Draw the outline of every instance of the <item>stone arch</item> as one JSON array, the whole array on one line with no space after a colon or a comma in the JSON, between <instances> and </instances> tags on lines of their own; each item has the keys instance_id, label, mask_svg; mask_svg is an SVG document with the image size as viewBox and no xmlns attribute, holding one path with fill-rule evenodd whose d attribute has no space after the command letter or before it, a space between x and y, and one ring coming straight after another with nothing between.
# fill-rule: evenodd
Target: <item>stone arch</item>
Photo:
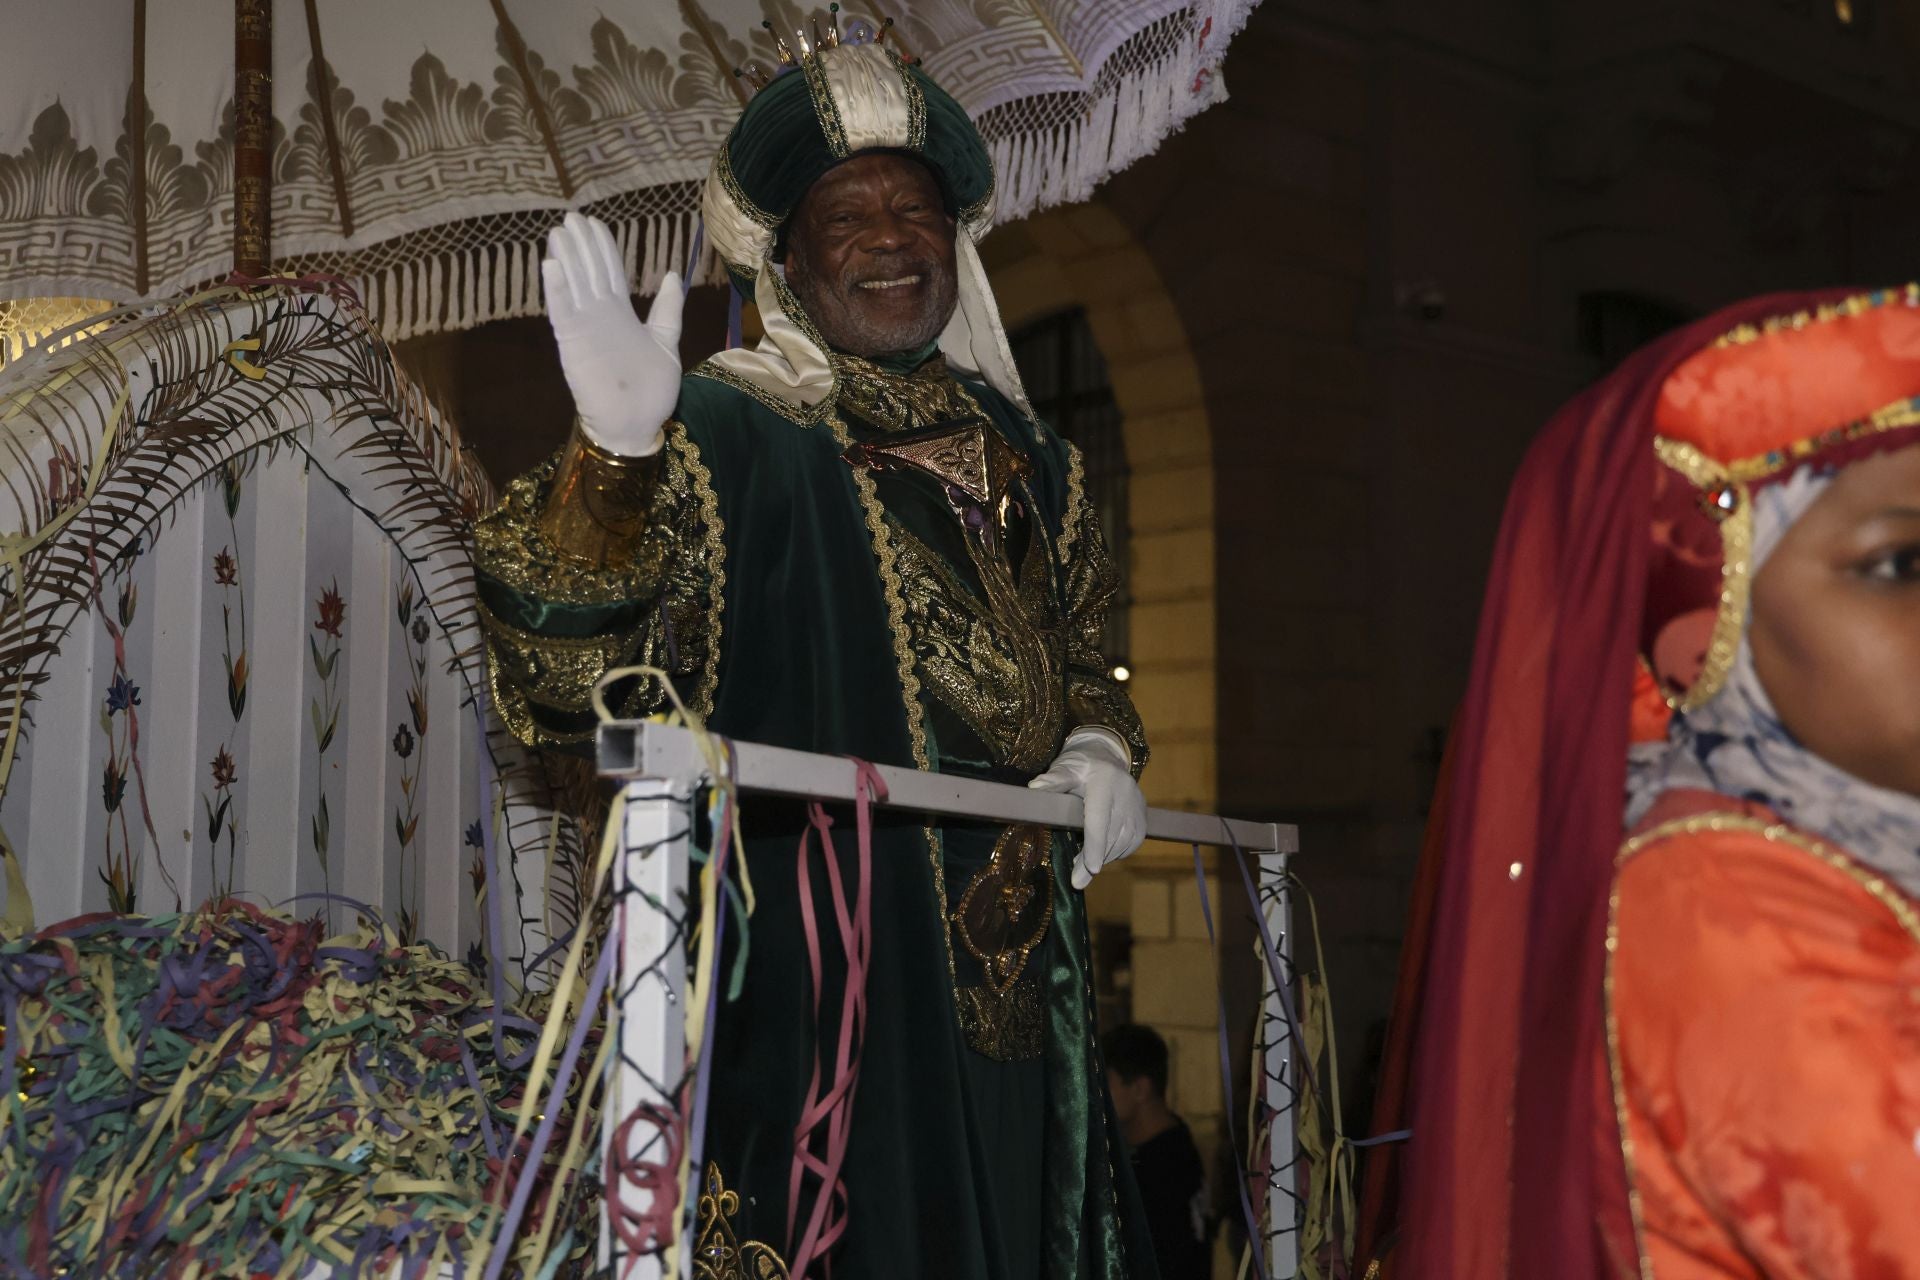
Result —
<instances>
[{"instance_id":1,"label":"stone arch","mask_svg":"<svg viewBox=\"0 0 1920 1280\"><path fill-rule=\"evenodd\" d=\"M1004 324L1010 331L1066 307L1081 306L1106 363L1120 412L1130 472L1132 690L1155 750L1142 787L1154 805L1199 810L1213 809L1217 797L1214 491L1209 421L1200 376L1181 318L1151 258L1112 210L1097 202L1050 210L998 229L981 244Z\"/></svg>"}]
</instances>

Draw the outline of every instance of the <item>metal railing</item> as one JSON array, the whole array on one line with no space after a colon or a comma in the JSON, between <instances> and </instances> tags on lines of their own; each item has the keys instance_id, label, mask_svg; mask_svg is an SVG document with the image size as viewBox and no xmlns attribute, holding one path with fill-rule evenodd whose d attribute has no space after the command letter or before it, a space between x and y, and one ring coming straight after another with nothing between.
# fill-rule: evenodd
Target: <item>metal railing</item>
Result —
<instances>
[{"instance_id":1,"label":"metal railing","mask_svg":"<svg viewBox=\"0 0 1920 1280\"><path fill-rule=\"evenodd\" d=\"M687 901L696 803L715 780L696 731L642 720L603 723L597 743L600 775L624 782L623 826L613 868L618 955L614 967L616 1064L603 1106L603 1168L607 1178L608 1220L618 1207L645 1213L654 1191L621 1185L616 1170L662 1159L666 1140L659 1125L629 1123L637 1117L671 1114L686 1068L686 935L671 906ZM1287 1010L1289 997L1269 964L1263 997L1262 1088L1271 1121L1267 1149L1265 1271L1274 1280L1297 1274L1302 1200L1296 1187L1296 1051ZM1148 810L1148 838L1197 846L1231 847L1257 861L1261 913L1285 980L1292 978L1291 911L1286 879L1288 858L1299 849L1296 827L1160 809ZM1078 830L1084 821L1078 797L928 772L879 766L887 797L877 805L927 814ZM858 767L848 759L729 740L729 775L735 791L846 803L857 800ZM663 1280L664 1238L650 1236L651 1250L633 1253L603 1221L600 1263L618 1280ZM681 1250L682 1270L690 1268L691 1247ZM698 1169L688 1196L697 1203Z\"/></svg>"}]
</instances>

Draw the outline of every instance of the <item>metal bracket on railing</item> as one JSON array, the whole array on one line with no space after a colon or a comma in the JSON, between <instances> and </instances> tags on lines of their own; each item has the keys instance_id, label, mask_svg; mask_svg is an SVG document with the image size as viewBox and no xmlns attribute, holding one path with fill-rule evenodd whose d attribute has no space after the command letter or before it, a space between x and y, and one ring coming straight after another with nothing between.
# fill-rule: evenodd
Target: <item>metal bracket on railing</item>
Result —
<instances>
[{"instance_id":1,"label":"metal bracket on railing","mask_svg":"<svg viewBox=\"0 0 1920 1280\"><path fill-rule=\"evenodd\" d=\"M620 1058L604 1112L609 1206L653 1194L615 1185L621 1169L661 1158L658 1136L620 1123L646 1106L668 1105L685 1066L685 950L672 916L685 903L694 797L714 779L694 731L651 721L620 721L601 724L597 742L598 772L626 783L624 845L615 863L620 945L618 1009ZM1073 829L1083 824L1082 805L1077 797L899 767L879 766L890 809ZM1234 847L1257 860L1261 884L1280 886L1260 904L1291 980L1290 914L1284 879L1288 857L1299 849L1297 827L1155 808L1148 811L1147 837L1187 845ZM1265 1059L1267 1102L1274 1119L1268 1155L1276 1177L1268 1191L1270 1222L1297 1224L1300 1202L1291 1183L1297 1166L1294 1048L1281 1002L1286 998L1269 974L1264 1005L1271 1032ZM856 797L857 770L849 759L749 743L729 742L732 783L740 791L851 803ZM658 1254L629 1255L615 1234L603 1225L600 1260L618 1279L665 1280ZM1269 1238L1269 1277L1280 1280L1298 1273L1298 1230L1280 1228ZM626 1133L629 1150L616 1153L612 1143Z\"/></svg>"}]
</instances>

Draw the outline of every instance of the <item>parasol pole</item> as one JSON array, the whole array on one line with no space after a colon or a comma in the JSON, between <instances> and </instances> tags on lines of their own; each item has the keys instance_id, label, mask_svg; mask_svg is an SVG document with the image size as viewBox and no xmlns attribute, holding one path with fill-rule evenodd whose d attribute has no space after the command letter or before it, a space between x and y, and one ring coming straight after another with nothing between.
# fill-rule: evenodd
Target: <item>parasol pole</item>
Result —
<instances>
[{"instance_id":1,"label":"parasol pole","mask_svg":"<svg viewBox=\"0 0 1920 1280\"><path fill-rule=\"evenodd\" d=\"M257 277L265 274L270 260L270 222L269 217L272 114L271 79L271 0L235 0L234 181L234 269L237 274Z\"/></svg>"},{"instance_id":2,"label":"parasol pole","mask_svg":"<svg viewBox=\"0 0 1920 1280\"><path fill-rule=\"evenodd\" d=\"M151 287L146 189L146 139L148 106L145 86L146 0L135 0L132 75L125 127L129 145L129 205L132 217L136 273L135 290L144 299Z\"/></svg>"}]
</instances>

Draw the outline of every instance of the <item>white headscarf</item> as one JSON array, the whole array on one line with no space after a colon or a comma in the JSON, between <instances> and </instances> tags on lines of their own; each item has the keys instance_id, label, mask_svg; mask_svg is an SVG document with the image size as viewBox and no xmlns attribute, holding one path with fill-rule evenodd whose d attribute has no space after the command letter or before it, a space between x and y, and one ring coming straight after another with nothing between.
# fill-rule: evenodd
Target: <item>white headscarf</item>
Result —
<instances>
[{"instance_id":1,"label":"white headscarf","mask_svg":"<svg viewBox=\"0 0 1920 1280\"><path fill-rule=\"evenodd\" d=\"M1665 742L1638 744L1629 751L1626 828L1635 828L1663 793L1680 789L1705 790L1767 806L1794 827L1834 845L1891 880L1911 896L1920 897L1920 798L1866 783L1820 757L1799 742L1782 722L1755 670L1750 643L1751 607L1731 675L1719 693L1695 710L1674 712ZM1782 484L1764 487L1754 494L1754 544L1751 572L1755 577L1789 530L1827 488L1836 473L1806 467Z\"/></svg>"}]
</instances>

